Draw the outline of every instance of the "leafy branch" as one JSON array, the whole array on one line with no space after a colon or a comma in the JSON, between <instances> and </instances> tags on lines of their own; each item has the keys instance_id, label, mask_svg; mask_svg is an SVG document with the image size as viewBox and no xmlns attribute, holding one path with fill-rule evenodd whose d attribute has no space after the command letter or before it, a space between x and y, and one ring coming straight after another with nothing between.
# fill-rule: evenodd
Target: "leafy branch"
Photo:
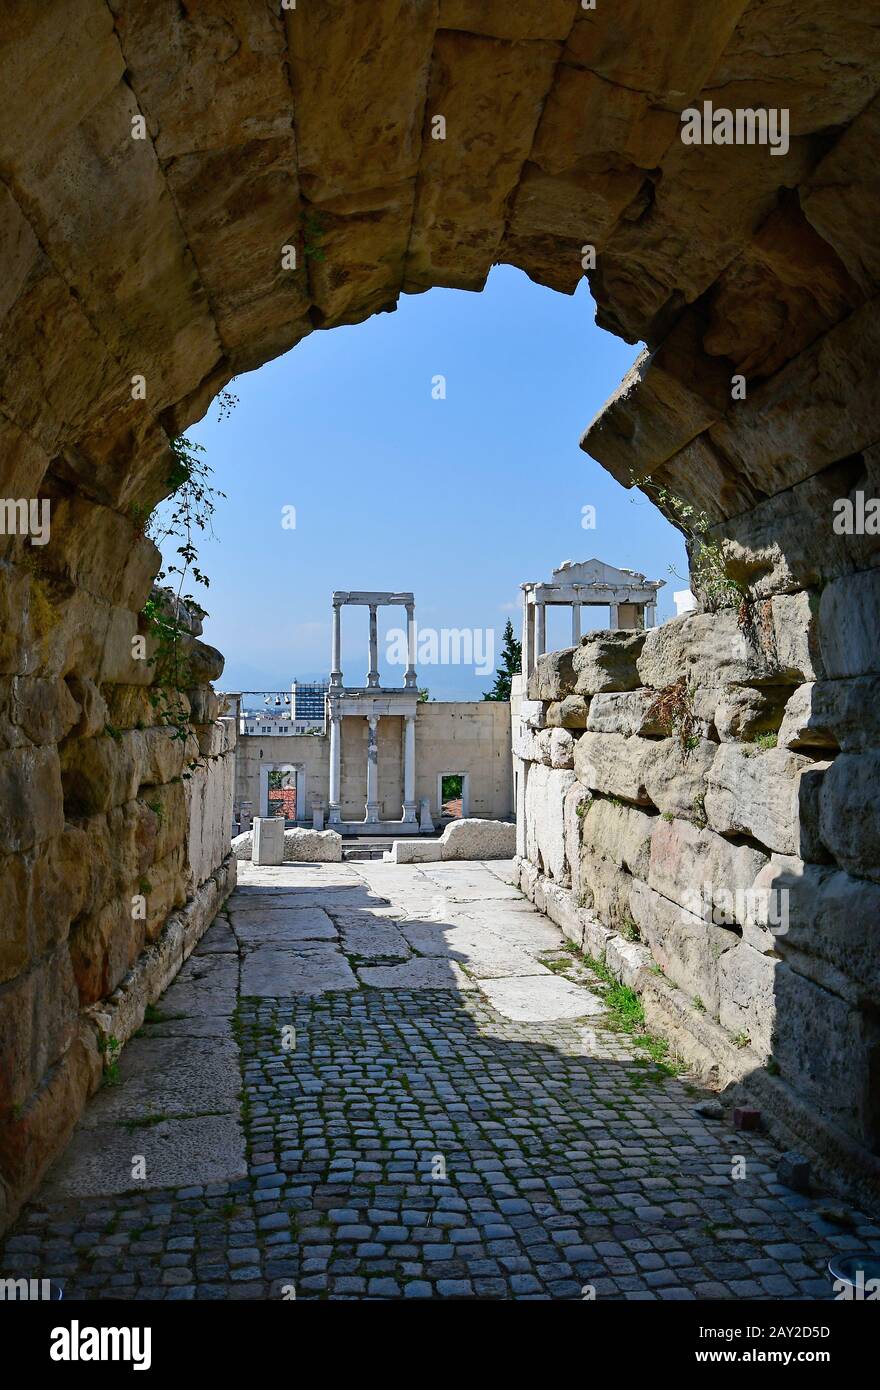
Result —
<instances>
[{"instance_id":1,"label":"leafy branch","mask_svg":"<svg viewBox=\"0 0 880 1390\"><path fill-rule=\"evenodd\" d=\"M664 486L654 483L650 477L640 478L632 471L632 484L651 497L685 536L688 546L691 573L689 581L670 564L668 571L683 582L693 582L709 611L734 607L739 608L739 622L747 621L747 604L745 592L740 584L729 576L721 544L710 536L712 521L707 512L699 510Z\"/></svg>"},{"instance_id":2,"label":"leafy branch","mask_svg":"<svg viewBox=\"0 0 880 1390\"><path fill-rule=\"evenodd\" d=\"M226 496L210 485L211 467L200 457L205 448L183 436L171 440L172 465L166 483L168 490L168 506L159 522L155 514L144 526L144 531L161 551L168 541L177 540L175 559L157 573L156 586L141 611L156 648L149 660L157 679L148 696L161 722L171 728L175 739L184 742L194 733L187 692L193 685L191 653L198 625L207 612L186 588L189 582L208 588L210 582L199 563L197 540L199 533L213 534L212 522L217 500ZM196 758L189 769L199 764Z\"/></svg>"}]
</instances>

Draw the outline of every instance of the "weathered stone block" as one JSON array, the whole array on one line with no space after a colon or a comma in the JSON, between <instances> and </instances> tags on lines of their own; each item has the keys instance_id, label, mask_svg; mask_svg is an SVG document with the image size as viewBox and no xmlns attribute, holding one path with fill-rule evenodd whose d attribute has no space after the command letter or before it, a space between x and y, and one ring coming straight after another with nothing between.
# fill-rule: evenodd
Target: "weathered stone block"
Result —
<instances>
[{"instance_id":1,"label":"weathered stone block","mask_svg":"<svg viewBox=\"0 0 880 1390\"><path fill-rule=\"evenodd\" d=\"M64 681L60 679L17 677L12 680L9 712L12 721L32 743L43 745L59 742L76 723L79 711Z\"/></svg>"},{"instance_id":2,"label":"weathered stone block","mask_svg":"<svg viewBox=\"0 0 880 1390\"><path fill-rule=\"evenodd\" d=\"M614 692L597 694L590 701L586 727L589 731L599 733L615 733L627 737L638 734L660 736L667 732L654 709L657 698L656 691L643 688L620 693Z\"/></svg>"},{"instance_id":3,"label":"weathered stone block","mask_svg":"<svg viewBox=\"0 0 880 1390\"><path fill-rule=\"evenodd\" d=\"M718 745L702 738L694 747L683 746L678 736L652 741L642 761L642 772L645 789L650 801L664 814L682 818L701 818L703 813L703 800L707 787L707 777L713 765Z\"/></svg>"},{"instance_id":4,"label":"weathered stone block","mask_svg":"<svg viewBox=\"0 0 880 1390\"><path fill-rule=\"evenodd\" d=\"M550 763L551 767L559 769L572 769L575 743L571 733L561 728L553 728L547 731L550 735L549 745Z\"/></svg>"},{"instance_id":5,"label":"weathered stone block","mask_svg":"<svg viewBox=\"0 0 880 1390\"><path fill-rule=\"evenodd\" d=\"M880 1138L880 1103L876 1085L877 1067L880 1062L880 1032L876 1023L829 990L821 987L781 963L777 963L773 987L775 1022L773 1053L784 1079L819 1112L862 1143L874 1147Z\"/></svg>"},{"instance_id":6,"label":"weathered stone block","mask_svg":"<svg viewBox=\"0 0 880 1390\"><path fill-rule=\"evenodd\" d=\"M12 853L24 851L41 842L61 833L64 823L61 770L57 750L53 745L40 748L22 747L0 752L0 850Z\"/></svg>"},{"instance_id":7,"label":"weathered stone block","mask_svg":"<svg viewBox=\"0 0 880 1390\"><path fill-rule=\"evenodd\" d=\"M591 802L591 794L576 781L566 791L563 809L563 829L565 858L569 866L571 883L571 892L576 902L581 901L582 887L580 875L581 845L584 817ZM525 825L518 825L518 843L525 843Z\"/></svg>"},{"instance_id":8,"label":"weathered stone block","mask_svg":"<svg viewBox=\"0 0 880 1390\"><path fill-rule=\"evenodd\" d=\"M654 746L651 742L637 737L625 738L621 735L592 733L587 730L577 742L574 752L574 768L578 781L588 789L636 803L651 804L644 783L646 759L652 754Z\"/></svg>"},{"instance_id":9,"label":"weathered stone block","mask_svg":"<svg viewBox=\"0 0 880 1390\"><path fill-rule=\"evenodd\" d=\"M439 840L412 837L407 839L395 840L390 849L383 854L383 859L396 864L407 864L429 862L439 862L443 856Z\"/></svg>"},{"instance_id":10,"label":"weathered stone block","mask_svg":"<svg viewBox=\"0 0 880 1390\"><path fill-rule=\"evenodd\" d=\"M574 692L588 697L598 693L613 691L629 691L637 688L640 682L637 670L637 661L644 645L646 635L642 632L594 631L584 635L579 646L573 650L572 667L575 680Z\"/></svg>"},{"instance_id":11,"label":"weathered stone block","mask_svg":"<svg viewBox=\"0 0 880 1390\"><path fill-rule=\"evenodd\" d=\"M16 1107L22 1104L32 1089L35 1082L31 1061L33 1044L35 985L33 973L18 976L0 995L0 1111L5 1117Z\"/></svg>"},{"instance_id":12,"label":"weathered stone block","mask_svg":"<svg viewBox=\"0 0 880 1390\"><path fill-rule=\"evenodd\" d=\"M181 808L185 817L177 839L161 844L162 856L175 844L186 838L190 889L206 881L223 861L228 851L232 815L235 769L234 753L230 752L196 767L185 784L185 802Z\"/></svg>"},{"instance_id":13,"label":"weathered stone block","mask_svg":"<svg viewBox=\"0 0 880 1390\"><path fill-rule=\"evenodd\" d=\"M16 976L23 970L29 959L31 951L29 924L29 914L31 879L31 866L19 855L13 854L0 858L0 984Z\"/></svg>"},{"instance_id":14,"label":"weathered stone block","mask_svg":"<svg viewBox=\"0 0 880 1390\"><path fill-rule=\"evenodd\" d=\"M566 793L575 780L575 774L570 771L553 769L540 764L530 764L528 770L525 798L526 805L527 857L542 872L567 886L570 881L570 870L565 854L564 813Z\"/></svg>"},{"instance_id":15,"label":"weathered stone block","mask_svg":"<svg viewBox=\"0 0 880 1390\"><path fill-rule=\"evenodd\" d=\"M880 775L880 751L860 753L841 753L826 772L818 795L819 817L819 834L823 843L841 866L851 872L880 882L880 818L876 812L878 779Z\"/></svg>"},{"instance_id":16,"label":"weathered stone block","mask_svg":"<svg viewBox=\"0 0 880 1390\"><path fill-rule=\"evenodd\" d=\"M734 1035L747 1035L751 1048L765 1058L773 1051L774 1026L776 1015L776 1002L774 993L775 973L779 963L771 957L755 950L742 941L735 948L725 953L719 964L719 1022Z\"/></svg>"},{"instance_id":17,"label":"weathered stone block","mask_svg":"<svg viewBox=\"0 0 880 1390\"><path fill-rule=\"evenodd\" d=\"M856 470L851 464L830 466L793 487L758 502L756 506L740 509L737 515L714 530L715 537L724 538L724 553L729 575L748 587L754 598L817 587L846 573L870 568L876 561L880 543L880 536L837 534L833 529L836 501L860 491L867 497L880 497L880 448L864 450L864 469Z\"/></svg>"},{"instance_id":18,"label":"weathered stone block","mask_svg":"<svg viewBox=\"0 0 880 1390\"><path fill-rule=\"evenodd\" d=\"M633 920L630 903L633 880L631 875L611 858L590 853L581 855L579 876L581 888L581 905L589 910L605 926L621 932L632 932Z\"/></svg>"},{"instance_id":19,"label":"weathered stone block","mask_svg":"<svg viewBox=\"0 0 880 1390\"><path fill-rule=\"evenodd\" d=\"M665 821L659 818L652 833L647 881L650 887L674 902L692 911L698 906L701 913L710 905L714 915L726 921L731 917L742 924L743 913L735 895L751 888L758 874L767 862L767 856L751 846L733 844L711 830L683 820Z\"/></svg>"},{"instance_id":20,"label":"weathered stone block","mask_svg":"<svg viewBox=\"0 0 880 1390\"><path fill-rule=\"evenodd\" d=\"M145 920L133 918L131 898L127 895L107 902L93 915L80 917L72 928L69 939L70 959L82 1008L105 997L115 989L137 957L145 941L146 931Z\"/></svg>"},{"instance_id":21,"label":"weathered stone block","mask_svg":"<svg viewBox=\"0 0 880 1390\"><path fill-rule=\"evenodd\" d=\"M118 739L103 735L86 739L67 739L60 749L60 764L66 814L73 816L91 816L127 802L135 796L141 780L139 758L141 743L139 734L134 733Z\"/></svg>"},{"instance_id":22,"label":"weathered stone block","mask_svg":"<svg viewBox=\"0 0 880 1390\"><path fill-rule=\"evenodd\" d=\"M575 676L573 667L574 647L544 654L538 657L529 685L529 698L545 701L558 701L575 692Z\"/></svg>"},{"instance_id":23,"label":"weathered stone block","mask_svg":"<svg viewBox=\"0 0 880 1390\"><path fill-rule=\"evenodd\" d=\"M709 774L705 805L706 813L710 827L724 835L748 834L770 849L785 854L799 854L802 841L801 821L802 809L801 774L812 766L809 759L781 748L762 751L750 750L748 746L721 744Z\"/></svg>"},{"instance_id":24,"label":"weathered stone block","mask_svg":"<svg viewBox=\"0 0 880 1390\"><path fill-rule=\"evenodd\" d=\"M470 818L454 821L446 827L440 840L442 859L508 859L514 856L516 845L516 827L514 823Z\"/></svg>"},{"instance_id":25,"label":"weathered stone block","mask_svg":"<svg viewBox=\"0 0 880 1390\"><path fill-rule=\"evenodd\" d=\"M840 578L827 585L821 595L818 614L818 635L825 675L830 678L855 677L877 673L880 668L880 645L876 636L880 630L880 568L859 574Z\"/></svg>"},{"instance_id":26,"label":"weathered stone block","mask_svg":"<svg viewBox=\"0 0 880 1390\"><path fill-rule=\"evenodd\" d=\"M765 616L748 629L741 626L737 611L731 608L712 613L690 612L648 631L638 668L642 683L660 690L685 676L690 686L715 688L729 684L752 685L796 684L813 676L807 636L802 635L800 625L808 621L810 610L807 595L782 596L778 610L768 601Z\"/></svg>"},{"instance_id":27,"label":"weathered stone block","mask_svg":"<svg viewBox=\"0 0 880 1390\"><path fill-rule=\"evenodd\" d=\"M547 726L575 729L583 729L587 727L590 701L581 695L568 695L563 700L550 702L546 709L545 718Z\"/></svg>"},{"instance_id":28,"label":"weathered stone block","mask_svg":"<svg viewBox=\"0 0 880 1390\"><path fill-rule=\"evenodd\" d=\"M773 934L773 947L785 960L791 952L798 952L798 969L802 974L809 970L808 957L825 962L853 982L853 999L880 1000L880 933L876 930L880 915L880 885L849 874L839 869L806 863L795 857L774 855L757 875L753 886L759 896L767 895L777 917L785 909L784 929Z\"/></svg>"},{"instance_id":29,"label":"weathered stone block","mask_svg":"<svg viewBox=\"0 0 880 1390\"><path fill-rule=\"evenodd\" d=\"M585 858L604 858L637 877L646 877L650 860L651 838L659 823L657 818L633 807L620 805L602 798L587 802L580 823L582 852ZM581 787L581 797L586 795Z\"/></svg>"},{"instance_id":30,"label":"weathered stone block","mask_svg":"<svg viewBox=\"0 0 880 1390\"><path fill-rule=\"evenodd\" d=\"M790 693L790 686L775 686L755 687L730 685L723 688L700 687L694 692L693 703L695 713L712 727L721 742L752 741L758 734L778 731L784 707Z\"/></svg>"},{"instance_id":31,"label":"weathered stone block","mask_svg":"<svg viewBox=\"0 0 880 1390\"><path fill-rule=\"evenodd\" d=\"M794 1151L790 1151L781 1155L778 1162L776 1175L778 1182L798 1192L809 1193L811 1184L811 1166L809 1161L804 1155Z\"/></svg>"},{"instance_id":32,"label":"weathered stone block","mask_svg":"<svg viewBox=\"0 0 880 1390\"><path fill-rule=\"evenodd\" d=\"M629 988L635 988L641 971L653 961L649 948L636 942L628 941L619 935L614 935L608 940L605 950L605 963L607 967L622 984Z\"/></svg>"},{"instance_id":33,"label":"weathered stone block","mask_svg":"<svg viewBox=\"0 0 880 1390\"><path fill-rule=\"evenodd\" d=\"M847 752L866 750L880 743L880 677L867 677L809 682L797 688L787 701L778 737L779 745L793 749L842 749Z\"/></svg>"},{"instance_id":34,"label":"weathered stone block","mask_svg":"<svg viewBox=\"0 0 880 1390\"><path fill-rule=\"evenodd\" d=\"M90 738L102 731L106 725L114 722L111 718L106 701L100 690L91 679L70 675L67 679L67 686L73 699L79 707L77 721L70 731L76 738Z\"/></svg>"},{"instance_id":35,"label":"weathered stone block","mask_svg":"<svg viewBox=\"0 0 880 1390\"><path fill-rule=\"evenodd\" d=\"M719 1017L719 961L739 943L734 931L707 921L666 898L638 879L633 879L630 893L630 909L641 938L649 948L653 958L667 976L692 998L698 998L713 1019Z\"/></svg>"}]
</instances>

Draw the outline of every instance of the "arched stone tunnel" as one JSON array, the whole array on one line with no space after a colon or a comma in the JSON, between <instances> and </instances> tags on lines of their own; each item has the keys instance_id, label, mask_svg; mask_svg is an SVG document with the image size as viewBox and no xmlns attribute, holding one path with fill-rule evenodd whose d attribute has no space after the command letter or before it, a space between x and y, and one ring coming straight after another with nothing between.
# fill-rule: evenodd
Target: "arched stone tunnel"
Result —
<instances>
[{"instance_id":1,"label":"arched stone tunnel","mask_svg":"<svg viewBox=\"0 0 880 1390\"><path fill-rule=\"evenodd\" d=\"M677 525L687 507L705 516L738 601L707 611L654 646L658 687L698 672L709 690L737 688L742 728L800 698L796 737L760 765L748 788L731 771L727 799L772 802L775 788L811 766L795 822L777 842L733 808L718 833L796 860L810 899L788 955L780 1063L789 1123L809 1112L868 1185L876 1184L880 1143L880 833L877 816L880 543L870 529L835 530L834 502L878 493L880 434L878 291L880 280L880 24L866 0L671 0L584 4L576 0L379 0L374 4L232 0L8 0L0 20L0 255L0 493L51 502L51 541L39 547L9 526L0 541L0 1105L0 1217L14 1214L66 1140L102 1070L101 1031L132 1032L148 999L118 994L120 983L151 949L167 982L229 888L223 826L202 806L209 778L227 775L210 682L221 670L220 655L196 642L191 709L207 768L193 786L181 781L184 752L157 736L148 669L131 654L159 558L141 520L169 490L170 440L199 418L229 379L287 351L313 330L358 323L436 285L478 291L497 262L567 294L587 275L602 326L647 350L581 442L625 487L639 482ZM766 143L684 143L682 111L784 111L787 139ZM147 920L132 920L126 906L148 879ZM760 986L747 974L735 986L748 999ZM748 639L747 671L730 643Z\"/></svg>"}]
</instances>

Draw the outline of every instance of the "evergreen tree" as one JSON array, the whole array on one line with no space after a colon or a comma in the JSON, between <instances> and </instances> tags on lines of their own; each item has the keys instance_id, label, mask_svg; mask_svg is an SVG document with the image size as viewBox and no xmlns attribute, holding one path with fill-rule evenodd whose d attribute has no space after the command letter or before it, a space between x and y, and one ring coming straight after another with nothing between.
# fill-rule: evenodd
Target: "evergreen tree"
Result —
<instances>
[{"instance_id":1,"label":"evergreen tree","mask_svg":"<svg viewBox=\"0 0 880 1390\"><path fill-rule=\"evenodd\" d=\"M503 635L503 647L501 655L502 665L496 669L495 683L491 691L483 693L483 700L509 701L511 696L511 686L512 676L521 673L521 642L515 638L511 620L507 619Z\"/></svg>"}]
</instances>

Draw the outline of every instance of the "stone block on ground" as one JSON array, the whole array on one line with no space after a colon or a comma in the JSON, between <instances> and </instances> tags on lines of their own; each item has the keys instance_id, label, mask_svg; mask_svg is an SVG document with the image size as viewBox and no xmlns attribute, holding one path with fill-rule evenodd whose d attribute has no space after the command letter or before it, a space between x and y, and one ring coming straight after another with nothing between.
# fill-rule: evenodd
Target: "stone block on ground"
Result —
<instances>
[{"instance_id":1,"label":"stone block on ground","mask_svg":"<svg viewBox=\"0 0 880 1390\"><path fill-rule=\"evenodd\" d=\"M303 862L338 863L342 861L342 838L337 832L330 830L318 831L306 828L287 829L283 833L283 858L264 862L277 865L283 862ZM254 833L251 829L231 839L232 851L236 859L247 862L257 862L252 860Z\"/></svg>"},{"instance_id":2,"label":"stone block on ground","mask_svg":"<svg viewBox=\"0 0 880 1390\"><path fill-rule=\"evenodd\" d=\"M258 817L254 820L252 848L252 859L255 864L261 866L276 866L282 864L284 857L284 822L280 818Z\"/></svg>"},{"instance_id":3,"label":"stone block on ground","mask_svg":"<svg viewBox=\"0 0 880 1390\"><path fill-rule=\"evenodd\" d=\"M439 842L442 860L467 859L481 860L510 859L516 852L516 827L513 823L473 818L466 818L454 821L445 828Z\"/></svg>"},{"instance_id":4,"label":"stone block on ground","mask_svg":"<svg viewBox=\"0 0 880 1390\"><path fill-rule=\"evenodd\" d=\"M409 864L440 861L443 857L440 841L436 839L424 839L413 837L394 841L390 850L384 852L383 859L396 864Z\"/></svg>"}]
</instances>

